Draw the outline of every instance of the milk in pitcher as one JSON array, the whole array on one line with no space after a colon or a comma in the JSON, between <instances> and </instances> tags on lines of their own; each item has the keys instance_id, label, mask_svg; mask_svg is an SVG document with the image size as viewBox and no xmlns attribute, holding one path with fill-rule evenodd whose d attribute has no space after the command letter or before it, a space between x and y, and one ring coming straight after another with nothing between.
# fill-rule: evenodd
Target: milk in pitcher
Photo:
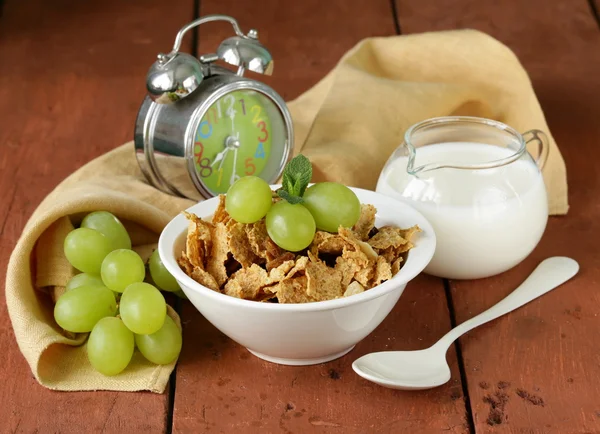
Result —
<instances>
[{"instance_id":1,"label":"milk in pitcher","mask_svg":"<svg viewBox=\"0 0 600 434\"><path fill-rule=\"evenodd\" d=\"M491 276L512 267L522 261L538 243L545 229L548 213L546 192L541 174L534 164L526 160L520 160L503 166L473 171L447 168L412 175L407 172L408 157L400 157L385 168L378 182L377 191L406 202L421 212L430 222L434 228L437 239L436 253L425 272L433 275L456 279L470 279ZM463 142L454 142L429 145L418 149L416 155L416 166L432 163L457 161L461 164L475 164L501 159L514 154L514 150L505 147Z\"/></svg>"}]
</instances>

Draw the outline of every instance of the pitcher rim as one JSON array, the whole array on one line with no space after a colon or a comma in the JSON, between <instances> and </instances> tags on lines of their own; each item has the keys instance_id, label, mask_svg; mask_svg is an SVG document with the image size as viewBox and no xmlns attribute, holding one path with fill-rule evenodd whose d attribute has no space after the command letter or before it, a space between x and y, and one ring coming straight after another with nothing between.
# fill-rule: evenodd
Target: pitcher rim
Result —
<instances>
[{"instance_id":1,"label":"pitcher rim","mask_svg":"<svg viewBox=\"0 0 600 434\"><path fill-rule=\"evenodd\" d=\"M517 161L524 153L526 149L526 143L522 135L513 128L499 121L486 118L469 116L443 116L426 119L411 126L404 134L404 141L409 153L408 157L407 172L412 175L432 170L447 168L466 170L474 170L489 169L503 166ZM494 160L484 163L464 165L446 164L436 164L438 163L425 164L415 168L414 165L416 154L416 149L410 139L413 134L423 128L433 125L460 123L460 122L485 125L490 126L502 131L506 131L519 141L519 149L509 156L501 159Z\"/></svg>"}]
</instances>

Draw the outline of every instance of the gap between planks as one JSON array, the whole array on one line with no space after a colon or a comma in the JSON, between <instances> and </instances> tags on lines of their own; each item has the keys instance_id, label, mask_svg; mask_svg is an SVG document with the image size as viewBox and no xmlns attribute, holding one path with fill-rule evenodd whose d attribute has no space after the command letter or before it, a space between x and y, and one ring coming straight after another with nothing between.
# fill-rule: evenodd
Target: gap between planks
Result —
<instances>
[{"instance_id":1,"label":"gap between planks","mask_svg":"<svg viewBox=\"0 0 600 434\"><path fill-rule=\"evenodd\" d=\"M176 387L177 369L177 364L176 364L169 378L168 401L166 424L166 434L171 434L173 429L174 407ZM180 317L181 322L182 320L182 301L179 297L175 296L174 299L174 308L177 313Z\"/></svg>"},{"instance_id":2,"label":"gap between planks","mask_svg":"<svg viewBox=\"0 0 600 434\"><path fill-rule=\"evenodd\" d=\"M457 356L462 390L465 402L466 418L469 428L469 433L475 433L472 411L469 397L464 365L459 340L454 343ZM170 377L168 409L167 416L167 434L171 434L173 430L174 416L174 408L176 392L176 386L177 364ZM453 329L456 325L456 319L453 307L449 282L444 279L440 279L443 284L450 316L451 326ZM398 36L402 34L401 27L397 10L396 0L390 0L390 11L392 16L395 32ZM197 27L193 29L191 47L192 53L197 53L199 45L199 30ZM193 20L200 17L201 4L201 0L194 0ZM176 304L176 310L181 316L181 300L177 299Z\"/></svg>"},{"instance_id":3,"label":"gap between planks","mask_svg":"<svg viewBox=\"0 0 600 434\"><path fill-rule=\"evenodd\" d=\"M475 434L476 432L472 407L471 406L471 402L469 394L468 383L462 352L460 341L460 339L456 339L454 343L461 380L461 385L465 403L466 417L470 433ZM457 326L456 316L454 308L454 303L452 297L452 292L450 282L448 279L442 279L446 296L450 318L451 330Z\"/></svg>"},{"instance_id":4,"label":"gap between planks","mask_svg":"<svg viewBox=\"0 0 600 434\"><path fill-rule=\"evenodd\" d=\"M469 432L472 434L476 434L473 412L471 405L471 400L469 394L467 379L461 347L459 338L454 343L461 382L461 386L464 399L466 413L465 417L467 421ZM455 328L457 324L452 297L450 282L448 279L439 279L442 281L446 298L447 305L450 317L450 325L451 329ZM398 12L396 0L390 0L390 6L396 32L397 36L402 34L400 19ZM590 5L593 9L592 3L595 0L587 0L590 1Z\"/></svg>"},{"instance_id":5,"label":"gap between planks","mask_svg":"<svg viewBox=\"0 0 600 434\"><path fill-rule=\"evenodd\" d=\"M599 28L600 28L600 12L597 4L597 0L588 0L588 3L592 14Z\"/></svg>"},{"instance_id":6,"label":"gap between planks","mask_svg":"<svg viewBox=\"0 0 600 434\"><path fill-rule=\"evenodd\" d=\"M174 418L174 410L176 394L176 383L178 364L176 364L169 378L169 391L166 426L166 434L170 434L173 432ZM198 27L195 27L191 33L191 53L197 53L199 42L199 34ZM195 20L200 17L200 0L194 0L191 21ZM182 300L176 296L175 299L175 310L180 317L180 319L183 323L182 306Z\"/></svg>"}]
</instances>

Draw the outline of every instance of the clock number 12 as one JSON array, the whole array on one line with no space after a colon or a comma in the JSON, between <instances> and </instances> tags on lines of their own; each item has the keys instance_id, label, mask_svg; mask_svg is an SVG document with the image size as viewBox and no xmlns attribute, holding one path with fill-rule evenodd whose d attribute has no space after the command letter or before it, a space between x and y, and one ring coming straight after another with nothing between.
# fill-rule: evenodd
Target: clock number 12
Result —
<instances>
[{"instance_id":1,"label":"clock number 12","mask_svg":"<svg viewBox=\"0 0 600 434\"><path fill-rule=\"evenodd\" d=\"M233 119L235 117L236 111L234 108L235 99L233 95L229 94L224 99L229 105L229 106L226 111L227 116L228 116Z\"/></svg>"}]
</instances>

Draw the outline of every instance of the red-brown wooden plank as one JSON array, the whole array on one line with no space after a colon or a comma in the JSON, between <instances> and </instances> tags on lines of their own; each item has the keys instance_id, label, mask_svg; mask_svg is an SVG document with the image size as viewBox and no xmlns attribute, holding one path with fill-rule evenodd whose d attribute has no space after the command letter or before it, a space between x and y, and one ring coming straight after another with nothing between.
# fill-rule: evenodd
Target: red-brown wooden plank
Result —
<instances>
[{"instance_id":1,"label":"red-brown wooden plank","mask_svg":"<svg viewBox=\"0 0 600 434\"><path fill-rule=\"evenodd\" d=\"M390 5L387 0L378 0L364 4L366 2L337 0L332 2L326 2L315 0L305 0L298 2L280 2L273 0L264 0L249 2L206 0L201 2L200 14L224 13L233 16L237 20L244 31L254 28L258 30L260 41L271 51L274 61L274 71L272 76L268 76L249 73L252 78L263 81L273 87L287 102L295 98L315 84L329 72L346 52L362 39L371 36L383 36L395 34L394 24ZM231 25L226 24L209 24L205 27L200 27L199 54L213 52L224 38L232 35Z\"/></svg>"},{"instance_id":2,"label":"red-brown wooden plank","mask_svg":"<svg viewBox=\"0 0 600 434\"><path fill-rule=\"evenodd\" d=\"M184 347L178 366L173 418L173 433L217 432L224 433L282 432L286 433L325 432L336 430L346 433L436 432L445 431L457 433L469 432L455 352L449 351L449 360L452 370L453 380L445 386L430 391L416 392L396 391L378 386L359 378L351 368L352 361L368 352L398 349L420 349L430 345L450 327L445 295L438 279L422 276L410 284L389 317L348 355L329 363L303 367L280 366L260 360L219 332L187 303L183 307L184 329Z\"/></svg>"},{"instance_id":3,"label":"red-brown wooden plank","mask_svg":"<svg viewBox=\"0 0 600 434\"><path fill-rule=\"evenodd\" d=\"M566 160L571 208L567 216L551 218L543 240L533 254L517 267L499 276L478 281L452 283L452 294L458 323L486 309L514 289L542 258L554 255L569 255L580 262L581 272L573 281L516 312L472 332L461 340L469 392L477 432L552 433L600 432L600 299L596 285L600 278L600 257L597 246L600 227L600 208L598 202L600 179L596 165L600 157L598 142L600 135L600 31L586 0L524 1L483 2L474 0L397 0L400 25L405 33L458 28L474 28L487 32L512 48L530 74L553 134ZM499 392L508 394L508 401L499 419L485 398ZM522 395L531 394L543 399L544 405L537 405L519 396L519 388ZM511 383L504 390L497 389L500 382ZM501 425L491 425L497 420Z\"/></svg>"},{"instance_id":4,"label":"red-brown wooden plank","mask_svg":"<svg viewBox=\"0 0 600 434\"><path fill-rule=\"evenodd\" d=\"M9 255L26 221L39 202L65 177L89 160L131 139L137 109L145 93L145 73L159 51L169 50L178 26L193 16L193 2L189 0L169 4L156 0L121 2L112 0L103 2L6 0L0 22L0 176L0 267L3 281ZM42 387L34 379L16 344L2 296L0 300L0 384L0 432L50 432L54 433L109 432L161 432L166 429L168 394L96 392L53 392Z\"/></svg>"},{"instance_id":5,"label":"red-brown wooden plank","mask_svg":"<svg viewBox=\"0 0 600 434\"><path fill-rule=\"evenodd\" d=\"M262 361L220 333L187 302L183 306L184 347L177 371L173 432L295 432L383 432L469 432L455 352L448 353L453 373L453 382L436 390L417 393L394 391L377 386L358 377L351 369L351 361L368 352L389 349L414 349L427 347L447 331L450 323L446 299L441 280L422 276L408 285L397 306L382 325L345 357L329 363L304 367L281 366ZM276 65L274 76L266 81L288 100L302 93L326 74L346 51L363 37L395 34L390 5L387 1L362 2L344 1L321 2L314 0L281 4L274 0L262 0L249 3L203 0L200 14L225 13L238 19L243 29L257 28L264 44L272 50ZM226 27L200 31L200 53L215 50L219 42L232 32Z\"/></svg>"}]
</instances>

